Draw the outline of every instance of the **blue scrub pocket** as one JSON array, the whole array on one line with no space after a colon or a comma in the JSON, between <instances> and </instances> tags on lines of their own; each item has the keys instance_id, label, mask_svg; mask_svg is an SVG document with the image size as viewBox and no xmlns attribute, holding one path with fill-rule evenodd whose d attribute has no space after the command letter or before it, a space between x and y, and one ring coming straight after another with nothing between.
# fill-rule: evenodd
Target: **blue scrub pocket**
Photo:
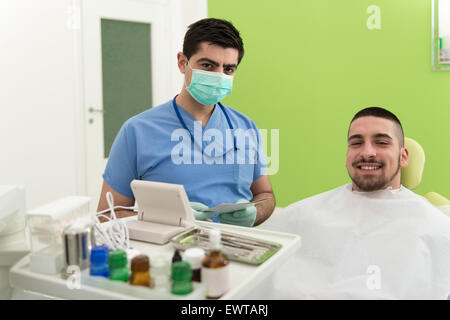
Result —
<instances>
[{"instance_id":1,"label":"blue scrub pocket","mask_svg":"<svg viewBox=\"0 0 450 320\"><path fill-rule=\"evenodd\" d=\"M245 149L236 151L235 154L234 177L240 188L249 189L253 181L256 160L256 149L252 147L247 145Z\"/></svg>"},{"instance_id":2,"label":"blue scrub pocket","mask_svg":"<svg viewBox=\"0 0 450 320\"><path fill-rule=\"evenodd\" d=\"M254 168L254 164L237 164L235 165L234 166L234 177L238 185L245 188L250 187L253 181Z\"/></svg>"}]
</instances>

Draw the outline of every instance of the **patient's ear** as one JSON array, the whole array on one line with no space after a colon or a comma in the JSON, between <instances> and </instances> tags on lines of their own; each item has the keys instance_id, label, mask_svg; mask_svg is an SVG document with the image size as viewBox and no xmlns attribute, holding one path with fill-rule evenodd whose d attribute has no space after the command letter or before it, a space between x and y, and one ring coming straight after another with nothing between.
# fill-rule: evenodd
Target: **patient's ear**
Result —
<instances>
[{"instance_id":1,"label":"patient's ear","mask_svg":"<svg viewBox=\"0 0 450 320\"><path fill-rule=\"evenodd\" d=\"M400 167L403 168L407 166L408 165L409 157L409 153L406 147L402 147L400 151Z\"/></svg>"}]
</instances>

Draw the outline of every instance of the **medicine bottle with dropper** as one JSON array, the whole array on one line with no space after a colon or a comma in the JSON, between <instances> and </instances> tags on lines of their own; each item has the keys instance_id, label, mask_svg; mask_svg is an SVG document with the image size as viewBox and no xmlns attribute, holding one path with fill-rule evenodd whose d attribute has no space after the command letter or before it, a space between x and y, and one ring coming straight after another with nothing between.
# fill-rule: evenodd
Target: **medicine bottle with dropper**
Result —
<instances>
[{"instance_id":1,"label":"medicine bottle with dropper","mask_svg":"<svg viewBox=\"0 0 450 320\"><path fill-rule=\"evenodd\" d=\"M206 289L206 297L210 299L218 299L229 290L229 261L226 256L224 256L221 250L221 231L213 228L209 233L209 249L207 254L202 261L202 279L205 283Z\"/></svg>"}]
</instances>

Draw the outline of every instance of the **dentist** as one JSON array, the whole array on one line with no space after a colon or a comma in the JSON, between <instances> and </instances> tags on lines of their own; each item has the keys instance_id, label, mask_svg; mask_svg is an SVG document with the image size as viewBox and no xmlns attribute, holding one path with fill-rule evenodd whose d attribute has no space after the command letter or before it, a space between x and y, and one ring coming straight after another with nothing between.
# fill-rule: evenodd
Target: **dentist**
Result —
<instances>
[{"instance_id":1,"label":"dentist","mask_svg":"<svg viewBox=\"0 0 450 320\"><path fill-rule=\"evenodd\" d=\"M135 179L180 184L184 186L197 220L210 220L214 216L212 212L205 213L198 210L224 203L231 203L269 198L260 204L238 211L219 215L218 220L223 223L245 226L249 227L258 225L269 218L275 207L275 200L270 182L266 173L267 161L263 151L260 133L253 121L243 114L219 102L232 91L233 78L244 53L243 43L239 33L231 23L223 20L208 18L196 22L189 27L184 39L183 51L177 54L178 68L185 76L184 84L180 93L171 100L161 105L149 109L131 118L124 123L117 135L113 144L103 177L104 181L98 207L98 212L108 207L105 195L108 191L113 193L115 206L134 206L134 197L130 187L130 182ZM129 216L131 212L119 211L118 217Z\"/></svg>"}]
</instances>

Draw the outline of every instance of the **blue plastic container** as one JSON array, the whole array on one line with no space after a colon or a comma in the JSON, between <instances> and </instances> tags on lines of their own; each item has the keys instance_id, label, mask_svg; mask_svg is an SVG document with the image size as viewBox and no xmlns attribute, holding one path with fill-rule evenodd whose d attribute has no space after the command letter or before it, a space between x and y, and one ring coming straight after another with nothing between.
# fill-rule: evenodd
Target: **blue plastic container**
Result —
<instances>
[{"instance_id":1,"label":"blue plastic container","mask_svg":"<svg viewBox=\"0 0 450 320\"><path fill-rule=\"evenodd\" d=\"M108 278L109 276L108 257L109 259L109 247L102 245L104 246L96 246L91 249L90 260L90 276L100 276Z\"/></svg>"}]
</instances>

